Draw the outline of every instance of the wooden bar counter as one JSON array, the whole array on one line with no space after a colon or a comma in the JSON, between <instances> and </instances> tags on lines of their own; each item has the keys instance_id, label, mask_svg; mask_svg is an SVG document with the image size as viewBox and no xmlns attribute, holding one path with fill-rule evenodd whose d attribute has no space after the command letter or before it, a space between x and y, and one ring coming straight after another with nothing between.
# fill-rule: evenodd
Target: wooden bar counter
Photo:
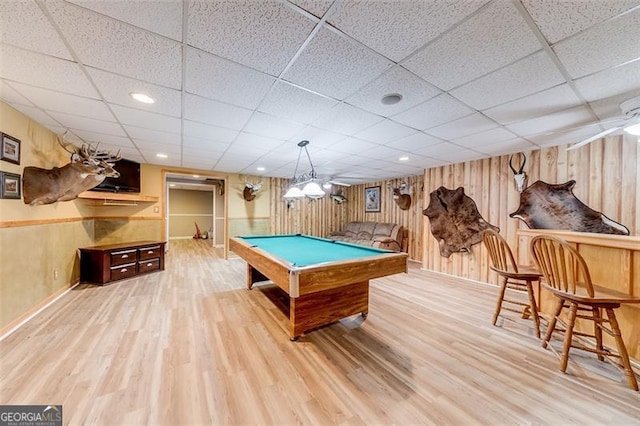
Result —
<instances>
[{"instance_id":1,"label":"wooden bar counter","mask_svg":"<svg viewBox=\"0 0 640 426\"><path fill-rule=\"evenodd\" d=\"M518 238L518 259L521 264L531 264L532 260L529 250L529 244L532 238L537 235L547 235L563 239L571 243L583 257L588 265L592 280L596 284L635 296L640 295L640 237L551 230L527 229L517 230ZM627 349L631 358L640 364L640 305L636 304L622 305L616 313ZM553 296L542 288L539 294L538 301L540 311L548 317L552 314L554 303ZM615 341L605 334L605 342L607 346L615 348Z\"/></svg>"}]
</instances>

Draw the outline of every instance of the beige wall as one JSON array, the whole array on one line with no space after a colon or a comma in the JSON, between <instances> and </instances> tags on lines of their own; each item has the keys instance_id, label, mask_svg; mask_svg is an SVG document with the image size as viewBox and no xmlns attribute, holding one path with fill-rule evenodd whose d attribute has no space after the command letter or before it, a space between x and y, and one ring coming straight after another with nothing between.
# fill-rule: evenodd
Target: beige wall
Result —
<instances>
[{"instance_id":1,"label":"beige wall","mask_svg":"<svg viewBox=\"0 0 640 426\"><path fill-rule=\"evenodd\" d=\"M169 189L169 238L177 238L192 237L196 231L194 221L198 226L202 234L213 229L213 191L208 191L177 189Z\"/></svg>"}]
</instances>

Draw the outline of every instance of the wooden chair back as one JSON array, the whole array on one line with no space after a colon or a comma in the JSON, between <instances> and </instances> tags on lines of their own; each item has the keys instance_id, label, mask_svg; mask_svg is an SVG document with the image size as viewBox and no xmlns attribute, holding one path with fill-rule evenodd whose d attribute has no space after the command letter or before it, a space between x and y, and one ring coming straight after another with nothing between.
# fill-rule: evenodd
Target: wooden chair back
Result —
<instances>
[{"instance_id":1,"label":"wooden chair back","mask_svg":"<svg viewBox=\"0 0 640 426\"><path fill-rule=\"evenodd\" d=\"M587 293L589 297L595 297L595 294L589 271L586 263L582 256L570 244L563 240L553 237L538 235L531 240L530 249L534 261L543 275L547 285L557 290L567 293L575 294L578 287L582 288Z\"/></svg>"},{"instance_id":2,"label":"wooden chair back","mask_svg":"<svg viewBox=\"0 0 640 426\"><path fill-rule=\"evenodd\" d=\"M518 268L511 250L506 240L497 232L491 229L486 229L483 233L483 242L489 253L492 264L491 268L497 272L513 272L518 273Z\"/></svg>"}]
</instances>

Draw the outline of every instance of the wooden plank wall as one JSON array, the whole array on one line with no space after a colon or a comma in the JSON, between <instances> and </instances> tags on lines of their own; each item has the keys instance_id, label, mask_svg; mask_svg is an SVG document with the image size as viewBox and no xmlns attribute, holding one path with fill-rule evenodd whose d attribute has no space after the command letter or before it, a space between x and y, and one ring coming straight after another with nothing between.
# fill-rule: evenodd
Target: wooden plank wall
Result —
<instances>
[{"instance_id":1,"label":"wooden plank wall","mask_svg":"<svg viewBox=\"0 0 640 426\"><path fill-rule=\"evenodd\" d=\"M638 157L639 145L636 138L628 136L615 136L594 142L580 149L567 151L567 145L526 152L527 162L524 169L528 176L527 185L539 180L551 183L562 183L572 179L577 181L573 194L593 209L602 212L610 218L625 225L633 235L638 235L640 228L640 210L638 193L640 189L640 161ZM424 178L425 208L428 203L428 194L442 185L452 190L463 185L466 194L475 201L481 214L488 222L499 227L501 233L508 241L512 248L517 248L520 258L527 258L527 247L519 246L516 230L520 228L527 229L526 225L520 221L509 217L509 213L517 210L519 199L512 173L508 166L509 156L502 156L425 170ZM428 220L425 216L423 231L423 268L485 282L496 282L496 277L489 273L487 254L481 244L473 246L470 254L454 253L448 259L440 256L437 242L431 234Z\"/></svg>"},{"instance_id":2,"label":"wooden plank wall","mask_svg":"<svg viewBox=\"0 0 640 426\"><path fill-rule=\"evenodd\" d=\"M488 267L488 258L481 244L475 245L470 254L454 253L448 258L441 258L436 241L430 232L429 221L422 213L429 203L429 193L442 185L452 190L462 185L467 195L474 199L482 216L492 224L498 226L510 245L520 253L519 258L527 258L528 248L518 246L517 229L527 227L520 221L507 215L517 209L520 200L509 165L509 155L428 169L423 176L414 176L341 188L348 201L340 206L328 197L314 201L306 199L296 201L292 208L288 208L283 196L289 183L288 179L271 178L271 233L303 233L318 236L327 236L330 232L339 230L348 221L361 220L399 223L409 229L409 254L411 259L423 261L423 268L486 282L497 282ZM549 183L562 183L572 179L576 180L574 194L590 207L625 225L634 236L640 232L640 172L639 145L636 138L628 136L614 136L590 144L577 150L566 151L567 145L526 152L527 160L525 167L529 185L539 179ZM412 207L404 212L393 202L391 186L399 186L405 180L412 189ZM364 213L364 187L381 186L381 213Z\"/></svg>"},{"instance_id":3,"label":"wooden plank wall","mask_svg":"<svg viewBox=\"0 0 640 426\"><path fill-rule=\"evenodd\" d=\"M397 223L409 228L409 254L411 258L419 261L422 256L421 236L422 232L422 176L412 176L407 178L376 182L363 185L356 185L349 187L340 187L348 201L342 204L336 204L328 195L319 200L311 200L307 199L297 200L291 208L287 208L287 204L283 198L290 181L286 179L272 178L271 185L271 228L274 234L289 233L301 233L324 237L330 233L341 230L345 223L352 221L373 221ZM364 187L381 185L381 213L364 213ZM392 196L392 186L398 186L404 181L411 187L412 204L409 210L403 211L394 202Z\"/></svg>"}]
</instances>

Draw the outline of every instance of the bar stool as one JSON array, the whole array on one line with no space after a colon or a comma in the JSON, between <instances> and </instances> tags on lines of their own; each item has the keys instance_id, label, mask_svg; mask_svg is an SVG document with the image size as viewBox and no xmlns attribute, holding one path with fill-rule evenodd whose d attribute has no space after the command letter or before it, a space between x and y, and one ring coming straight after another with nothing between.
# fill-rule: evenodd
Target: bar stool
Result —
<instances>
[{"instance_id":1,"label":"bar stool","mask_svg":"<svg viewBox=\"0 0 640 426\"><path fill-rule=\"evenodd\" d=\"M499 315L502 309L514 312L522 313L523 319L530 315L533 318L536 337L540 339L540 321L536 302L533 289L533 283L539 282L542 274L532 268L528 268L517 265L507 241L498 233L492 229L488 229L483 232L483 243L487 247L492 264L490 268L497 273L501 277L500 284L500 290L493 318L493 325L495 326ZM529 303L524 303L520 300L508 298L507 290L513 290L520 293L527 293L528 297ZM513 305L525 307L518 310L512 307ZM510 303L503 307L504 302Z\"/></svg>"},{"instance_id":2,"label":"bar stool","mask_svg":"<svg viewBox=\"0 0 640 426\"><path fill-rule=\"evenodd\" d=\"M557 299L556 307L542 344L546 348L554 331L556 330L565 332L563 348L559 370L566 372L570 347L595 353L602 362L605 356L619 357L630 387L638 392L638 384L630 363L628 355L614 311L624 303L640 303L640 297L635 297L613 290L593 285L587 265L582 256L567 242L556 238L544 236L537 236L532 239L530 246L533 258L544 276L543 284ZM594 322L594 335L574 331L576 317ZM615 338L618 354L602 345L602 335L603 331ZM563 308L569 308L568 320L565 329L555 328ZM578 342L574 344L573 335L595 339L595 349ZM602 314L602 309L606 314L606 319ZM606 327L606 322L611 327Z\"/></svg>"}]
</instances>

